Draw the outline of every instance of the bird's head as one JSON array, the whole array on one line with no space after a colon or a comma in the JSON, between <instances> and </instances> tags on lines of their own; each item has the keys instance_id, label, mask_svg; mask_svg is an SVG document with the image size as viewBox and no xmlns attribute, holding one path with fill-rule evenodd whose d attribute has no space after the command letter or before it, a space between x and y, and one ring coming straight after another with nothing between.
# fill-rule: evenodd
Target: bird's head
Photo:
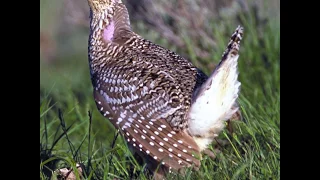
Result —
<instances>
[{"instance_id":1,"label":"bird's head","mask_svg":"<svg viewBox=\"0 0 320 180\"><path fill-rule=\"evenodd\" d=\"M90 8L94 14L98 14L103 12L107 9L109 8L113 8L114 4L117 3L122 3L121 0L88 0L88 5L89 3Z\"/></svg>"},{"instance_id":2,"label":"bird's head","mask_svg":"<svg viewBox=\"0 0 320 180\"><path fill-rule=\"evenodd\" d=\"M113 17L116 5L119 4L123 3L122 2L121 0L87 0L91 11L91 15L90 16L93 21L93 23L99 23L99 21L103 21L108 22L108 19L110 19Z\"/></svg>"}]
</instances>

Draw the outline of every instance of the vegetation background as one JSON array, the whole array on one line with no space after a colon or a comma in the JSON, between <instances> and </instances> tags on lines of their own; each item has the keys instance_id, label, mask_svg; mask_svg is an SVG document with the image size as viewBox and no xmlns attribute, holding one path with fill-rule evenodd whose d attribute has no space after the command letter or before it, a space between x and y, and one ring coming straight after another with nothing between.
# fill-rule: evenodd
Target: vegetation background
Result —
<instances>
[{"instance_id":1,"label":"vegetation background","mask_svg":"<svg viewBox=\"0 0 320 180\"><path fill-rule=\"evenodd\" d=\"M159 0L123 0L128 8L133 29L145 38L179 53L188 59L208 75L219 61L233 31L239 25L245 26L244 37L241 43L239 63L239 78L241 82L241 92L239 100L244 120L233 123L234 133L222 132L219 138L229 142L220 148L221 152L214 161L205 156L200 171L194 172L188 171L187 175L183 177L173 174L168 176L172 179L280 179L280 0L274 0ZM143 173L139 173L144 168L137 165L120 136L115 138L116 134L112 126L97 110L93 101L87 55L87 47L89 28L89 8L86 0L40 0L40 160L40 179L59 179L59 173L53 171L60 168L76 168L76 163L82 163L82 173L75 172L75 176L87 179L131 179L130 169L134 172L137 179L149 179Z\"/></svg>"}]
</instances>

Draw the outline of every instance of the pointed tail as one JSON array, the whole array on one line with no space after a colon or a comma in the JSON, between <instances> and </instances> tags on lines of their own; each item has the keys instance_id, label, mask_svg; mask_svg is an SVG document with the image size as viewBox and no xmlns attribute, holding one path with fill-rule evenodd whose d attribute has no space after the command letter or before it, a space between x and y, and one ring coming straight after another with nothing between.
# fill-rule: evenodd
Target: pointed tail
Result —
<instances>
[{"instance_id":1,"label":"pointed tail","mask_svg":"<svg viewBox=\"0 0 320 180\"><path fill-rule=\"evenodd\" d=\"M228 120L239 108L231 108L236 102L237 97L238 99L239 88L241 83L238 80L238 75L237 62L239 55L238 55L240 44L240 40L242 39L243 31L242 27L238 26L233 34L220 62L213 72L204 84L200 88L197 93L194 97L192 105L189 112L189 129L190 133L194 136L205 136L209 134L216 135L224 128L224 121Z\"/></svg>"}]
</instances>

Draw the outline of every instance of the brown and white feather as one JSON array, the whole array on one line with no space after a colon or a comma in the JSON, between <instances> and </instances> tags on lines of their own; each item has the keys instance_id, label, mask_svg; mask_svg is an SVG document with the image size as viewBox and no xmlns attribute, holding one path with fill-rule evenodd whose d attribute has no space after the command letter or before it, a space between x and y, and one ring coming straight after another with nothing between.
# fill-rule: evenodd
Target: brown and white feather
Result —
<instances>
[{"instance_id":1,"label":"brown and white feather","mask_svg":"<svg viewBox=\"0 0 320 180\"><path fill-rule=\"evenodd\" d=\"M195 124L190 122L190 112L195 100L203 93L208 80L212 80L187 60L173 52L142 38L131 30L128 12L121 0L88 0L91 12L90 19L90 29L88 53L91 78L96 105L102 115L109 119L114 126L121 131L128 143L132 145L137 151L169 169L179 170L184 167L193 166L197 169L200 165L201 149L197 140L190 130L190 124ZM227 61L228 55L233 53L234 46L230 44L221 61ZM229 82L230 86L235 85Z\"/></svg>"}]
</instances>

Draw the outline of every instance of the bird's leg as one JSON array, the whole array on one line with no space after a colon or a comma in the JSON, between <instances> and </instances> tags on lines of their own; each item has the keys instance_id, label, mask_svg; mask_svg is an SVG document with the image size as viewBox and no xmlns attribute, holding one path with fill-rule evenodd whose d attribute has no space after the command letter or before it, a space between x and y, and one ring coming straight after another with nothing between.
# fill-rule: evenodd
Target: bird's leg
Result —
<instances>
[{"instance_id":1,"label":"bird's leg","mask_svg":"<svg viewBox=\"0 0 320 180\"><path fill-rule=\"evenodd\" d=\"M145 159L147 163L146 169L147 167L147 176L151 174L152 180L163 180L167 179L165 178L167 173L169 173L169 169L163 166L157 162L150 158L147 158Z\"/></svg>"},{"instance_id":2,"label":"bird's leg","mask_svg":"<svg viewBox=\"0 0 320 180\"><path fill-rule=\"evenodd\" d=\"M218 149L214 149L212 152L210 149L206 149L202 152L207 155L213 160L216 158L216 154L220 153L221 151Z\"/></svg>"},{"instance_id":3,"label":"bird's leg","mask_svg":"<svg viewBox=\"0 0 320 180\"><path fill-rule=\"evenodd\" d=\"M231 120L227 120L227 129L230 134L234 133L233 132L233 128L231 122Z\"/></svg>"},{"instance_id":4,"label":"bird's leg","mask_svg":"<svg viewBox=\"0 0 320 180\"><path fill-rule=\"evenodd\" d=\"M165 175L167 172L165 170L160 167L159 167L157 171L153 173L153 180L165 180L166 178L165 179Z\"/></svg>"},{"instance_id":5,"label":"bird's leg","mask_svg":"<svg viewBox=\"0 0 320 180\"><path fill-rule=\"evenodd\" d=\"M241 110L239 110L235 112L229 120L227 120L227 129L230 134L234 133L233 132L232 122L235 121L242 120L242 115L240 111Z\"/></svg>"},{"instance_id":6,"label":"bird's leg","mask_svg":"<svg viewBox=\"0 0 320 180\"><path fill-rule=\"evenodd\" d=\"M220 153L221 153L221 149L226 145L230 143L226 140L217 139L215 138L216 143L213 149L214 150L211 150L208 148L204 150L203 149L203 153L207 155L213 160L215 159L217 154Z\"/></svg>"}]
</instances>

